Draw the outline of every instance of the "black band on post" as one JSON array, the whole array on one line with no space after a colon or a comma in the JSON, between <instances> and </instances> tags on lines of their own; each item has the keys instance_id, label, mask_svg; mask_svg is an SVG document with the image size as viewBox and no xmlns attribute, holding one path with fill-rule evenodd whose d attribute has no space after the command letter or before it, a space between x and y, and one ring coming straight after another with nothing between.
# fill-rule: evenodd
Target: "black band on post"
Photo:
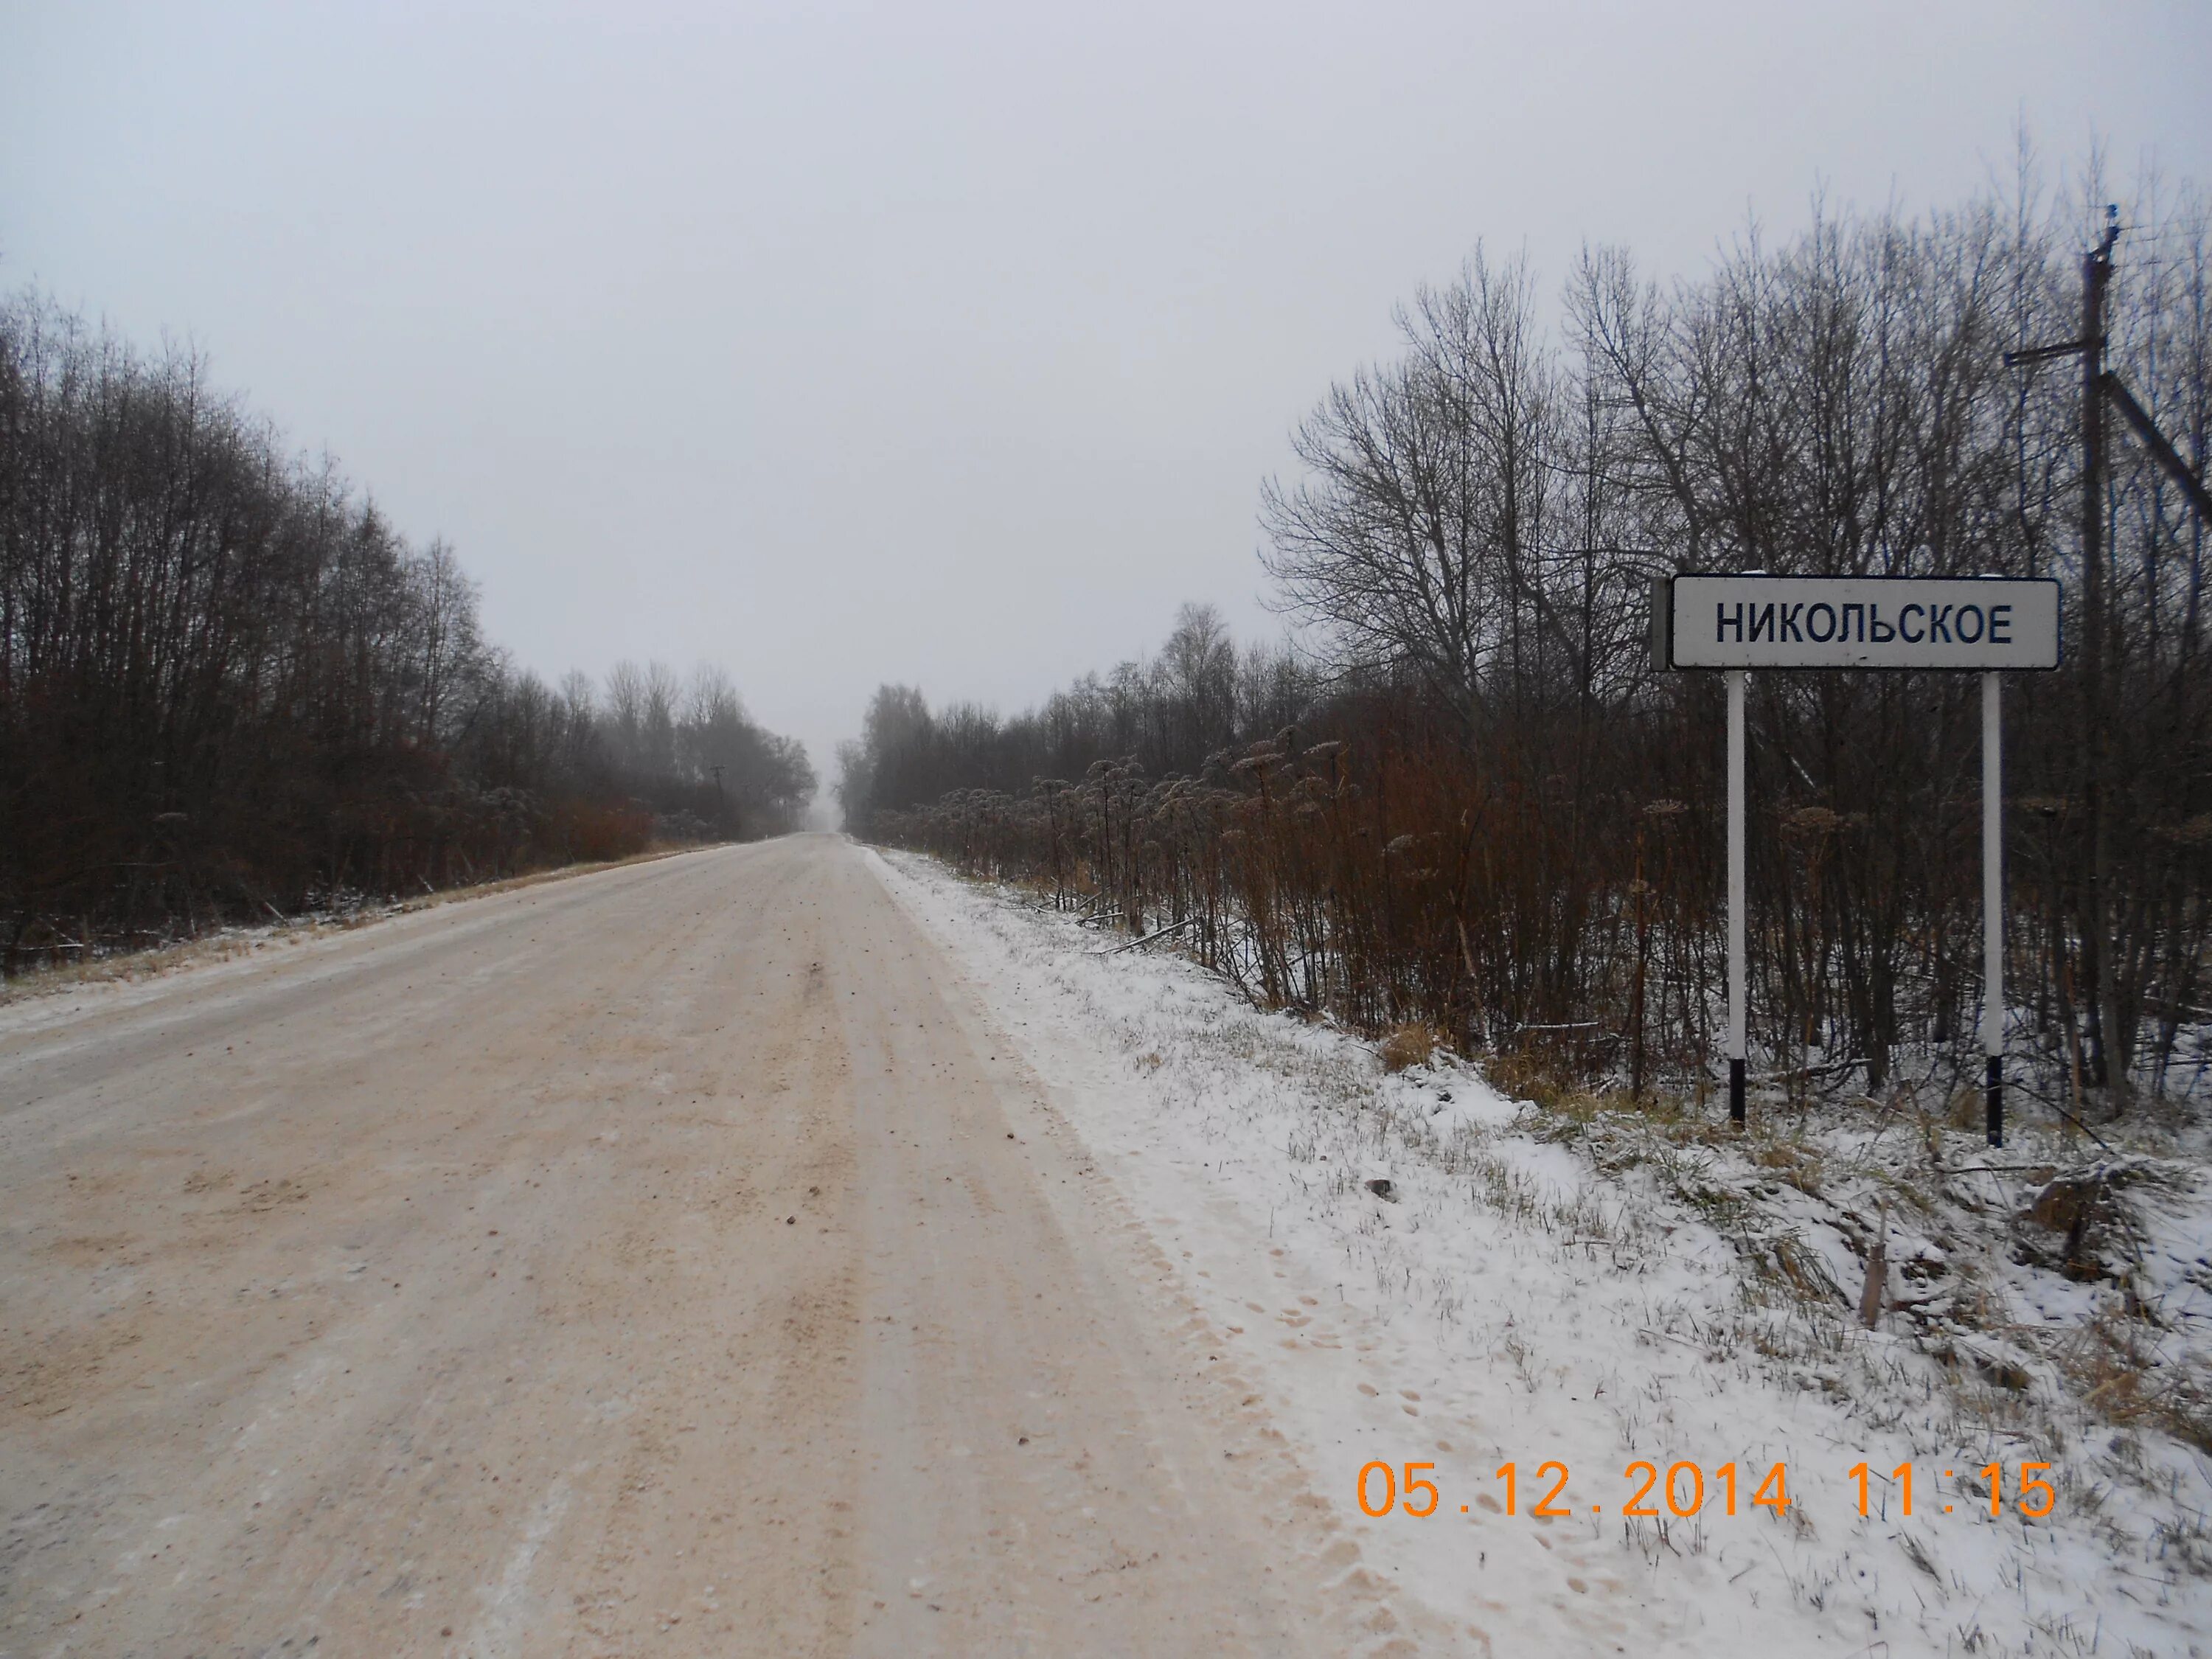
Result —
<instances>
[{"instance_id":1,"label":"black band on post","mask_svg":"<svg viewBox=\"0 0 2212 1659\"><path fill-rule=\"evenodd\" d=\"M1740 1058L1731 1058L1729 1061L1729 1107L1731 1123L1741 1129L1746 1121L1745 1081L1745 1060Z\"/></svg>"},{"instance_id":2,"label":"black band on post","mask_svg":"<svg viewBox=\"0 0 2212 1659\"><path fill-rule=\"evenodd\" d=\"M1989 1055L1986 1061L1986 1127L1988 1145L1995 1148L2002 1146L2002 1061L2000 1056Z\"/></svg>"}]
</instances>

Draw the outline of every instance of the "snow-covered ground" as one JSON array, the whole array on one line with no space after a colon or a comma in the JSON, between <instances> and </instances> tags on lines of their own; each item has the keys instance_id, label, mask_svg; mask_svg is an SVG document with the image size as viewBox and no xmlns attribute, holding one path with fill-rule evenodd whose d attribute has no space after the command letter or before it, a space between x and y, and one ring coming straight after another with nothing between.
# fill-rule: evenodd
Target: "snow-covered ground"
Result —
<instances>
[{"instance_id":1,"label":"snow-covered ground","mask_svg":"<svg viewBox=\"0 0 2212 1659\"><path fill-rule=\"evenodd\" d=\"M1784 1182L1760 1189L1767 1222L1800 1206L1787 1256L1749 1255L1727 1170L1759 1172L1736 1152L1685 1174L1681 1144L1655 1142L1639 1161L1563 1143L1554 1123L1455 1064L1388 1074L1368 1047L1338 1031L1253 1008L1188 961L1108 941L1014 893L970 885L927 859L892 853L882 870L894 894L945 945L1181 1273L1360 1550L1358 1566L1424 1613L1406 1629L1464 1631L1463 1651L1520 1654L2212 1654L2212 1468L2196 1449L2163 1433L2006 1404L2036 1394L2000 1343L1936 1319L1940 1246L1905 1228L1890 1237L1894 1296L1924 1306L1866 1333L1843 1304L1859 1288L1846 1212ZM1389 1464L1403 1504L1407 1463L1437 1492L1433 1516L1364 1515L1355 1492L1369 1464ZM2021 1516L2021 1464L2047 1463L2056 1504L2043 1520ZM1705 1499L1693 1515L1671 1515L1662 1495L1676 1463L1697 1465ZM2176 1264L2206 1247L2196 1201L2167 1212ZM2002 1465L2002 1515L1992 1520L1981 1469ZM1786 1510L1753 1501L1779 1464ZM1911 1516L1892 1472L1912 1464ZM1691 1474L1675 1474L1675 1503L1690 1510ZM1858 1514L1858 1464L1867 1465L1869 1515ZM1369 1474L1367 1504L1384 1502L1384 1475ZM1691 1202L1701 1182L1728 1203Z\"/></svg>"}]
</instances>

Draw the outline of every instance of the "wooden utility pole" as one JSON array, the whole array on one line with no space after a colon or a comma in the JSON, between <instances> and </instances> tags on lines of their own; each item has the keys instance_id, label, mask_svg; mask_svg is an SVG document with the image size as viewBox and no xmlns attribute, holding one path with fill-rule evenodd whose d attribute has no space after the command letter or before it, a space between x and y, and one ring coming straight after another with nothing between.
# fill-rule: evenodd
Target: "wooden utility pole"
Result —
<instances>
[{"instance_id":1,"label":"wooden utility pole","mask_svg":"<svg viewBox=\"0 0 2212 1659\"><path fill-rule=\"evenodd\" d=\"M2107 205L2106 227L2097 243L2083 255L2081 333L2074 340L2005 353L2008 367L2078 354L2082 360L2081 544L2081 632L2077 705L2087 833L2075 920L2090 1040L2092 1080L2103 1085L2110 1075L2106 1042L2118 1036L2116 978L2109 970L2108 896L2111 851L2108 804L2106 799L2107 734L2105 690L2109 655L2107 574L2103 546L2105 514L2104 343L2106 301L2118 232L2117 206Z\"/></svg>"},{"instance_id":2,"label":"wooden utility pole","mask_svg":"<svg viewBox=\"0 0 2212 1659\"><path fill-rule=\"evenodd\" d=\"M2110 961L2111 813L2108 799L2109 736L2106 704L2112 653L2109 620L2108 564L2104 548L2106 490L2103 350L2106 334L2106 301L2118 233L2117 207L2108 207L2106 226L2096 246L2083 256L2083 324L2079 341L2082 367L2082 425L2081 548L2085 641L2081 707L2087 776L2085 805L2089 820L2088 868L2080 924L2092 1012L2091 1042L2093 1074L2099 1085L2110 1085L2126 1071L2126 1056L2118 1052L2118 977Z\"/></svg>"},{"instance_id":3,"label":"wooden utility pole","mask_svg":"<svg viewBox=\"0 0 2212 1659\"><path fill-rule=\"evenodd\" d=\"M2083 258L2082 323L2079 339L2005 354L2008 367L2078 353L2082 362L2081 432L2083 449L2081 522L2082 619L2079 708L2088 836L2076 922L2089 1032L2089 1080L2097 1086L2124 1086L2131 1064L2131 1044L2122 1017L2120 982L2111 927L2114 802L2111 797L2109 744L2116 712L2111 706L2119 653L2111 594L2111 562L2106 550L2106 404L2117 407L2153 459L2178 485L2203 523L2212 517L2212 495L2116 374L2104 367L2108 291L2119 229L2118 206L2107 206L2105 231Z\"/></svg>"}]
</instances>

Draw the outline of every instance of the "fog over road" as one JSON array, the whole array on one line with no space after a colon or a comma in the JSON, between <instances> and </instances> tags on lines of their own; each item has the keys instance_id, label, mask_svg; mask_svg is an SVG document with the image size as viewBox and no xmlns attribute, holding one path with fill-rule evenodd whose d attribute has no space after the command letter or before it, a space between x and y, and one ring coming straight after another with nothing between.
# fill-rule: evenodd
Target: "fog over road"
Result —
<instances>
[{"instance_id":1,"label":"fog over road","mask_svg":"<svg viewBox=\"0 0 2212 1659\"><path fill-rule=\"evenodd\" d=\"M1342 1651L1290 1548L1297 1505L1224 1452L1200 1338L1178 1322L1153 1245L939 951L846 842L819 835L689 855L459 902L134 988L40 1000L0 1016L0 1655L100 1654L1147 1653Z\"/></svg>"}]
</instances>

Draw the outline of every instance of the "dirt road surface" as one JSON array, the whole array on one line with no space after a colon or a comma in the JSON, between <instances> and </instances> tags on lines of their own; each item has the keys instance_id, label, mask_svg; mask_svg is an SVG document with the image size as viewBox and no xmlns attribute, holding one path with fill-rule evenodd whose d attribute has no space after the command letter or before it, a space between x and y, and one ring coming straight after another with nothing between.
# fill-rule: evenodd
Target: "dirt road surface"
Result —
<instances>
[{"instance_id":1,"label":"dirt road surface","mask_svg":"<svg viewBox=\"0 0 2212 1659\"><path fill-rule=\"evenodd\" d=\"M1284 1654L1350 1650L1346 1609L1317 1587L1330 1548L1302 1471L1225 1452L1224 1388L1199 1327L1178 1317L1156 1249L932 945L847 842L810 836L681 857L457 903L129 990L36 1000L0 1024L0 1656L60 1655Z\"/></svg>"}]
</instances>

